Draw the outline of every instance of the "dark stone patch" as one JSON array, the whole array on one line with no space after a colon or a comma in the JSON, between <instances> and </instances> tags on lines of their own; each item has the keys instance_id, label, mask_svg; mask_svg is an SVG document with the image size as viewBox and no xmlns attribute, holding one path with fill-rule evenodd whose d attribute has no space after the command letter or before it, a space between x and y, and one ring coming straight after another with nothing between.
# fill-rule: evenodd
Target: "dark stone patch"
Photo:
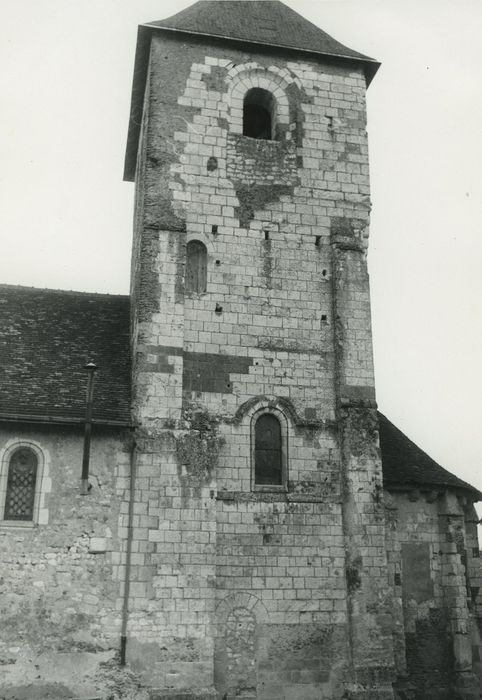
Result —
<instances>
[{"instance_id":1,"label":"dark stone patch","mask_svg":"<svg viewBox=\"0 0 482 700\"><path fill-rule=\"evenodd\" d=\"M331 222L330 231L332 244L336 246L335 250L340 251L351 251L364 253L365 249L362 233L368 224L360 219L355 219L344 217L332 217Z\"/></svg>"},{"instance_id":2,"label":"dark stone patch","mask_svg":"<svg viewBox=\"0 0 482 700\"><path fill-rule=\"evenodd\" d=\"M186 240L187 236L185 231L179 232L170 231L168 240L169 242L169 251L173 258L177 261L175 277L174 293L175 303L179 304L184 302L185 294L185 272L186 250Z\"/></svg>"},{"instance_id":3,"label":"dark stone patch","mask_svg":"<svg viewBox=\"0 0 482 700\"><path fill-rule=\"evenodd\" d=\"M353 129L361 130L365 130L367 123L365 110L360 110L357 117L353 116L352 110L341 109L339 112L339 116L343 121L346 127Z\"/></svg>"},{"instance_id":4,"label":"dark stone patch","mask_svg":"<svg viewBox=\"0 0 482 700\"><path fill-rule=\"evenodd\" d=\"M274 184L295 185L300 180L297 166L296 149L294 141L280 141L257 139L238 134L229 134L227 141L227 175L233 182L250 183L262 185L269 181Z\"/></svg>"},{"instance_id":5,"label":"dark stone patch","mask_svg":"<svg viewBox=\"0 0 482 700\"><path fill-rule=\"evenodd\" d=\"M361 220L348 218L349 217L331 217L331 235L336 236L351 237L355 235L356 230L365 225Z\"/></svg>"},{"instance_id":6,"label":"dark stone patch","mask_svg":"<svg viewBox=\"0 0 482 700\"><path fill-rule=\"evenodd\" d=\"M209 157L207 162L206 167L209 172L211 172L215 171L218 167L218 161L216 157L212 156L210 157Z\"/></svg>"},{"instance_id":7,"label":"dark stone patch","mask_svg":"<svg viewBox=\"0 0 482 700\"><path fill-rule=\"evenodd\" d=\"M188 392L204 392L230 394L233 390L230 377L230 373L247 374L253 362L252 358L204 353L184 352L183 381L183 391Z\"/></svg>"},{"instance_id":8,"label":"dark stone patch","mask_svg":"<svg viewBox=\"0 0 482 700\"><path fill-rule=\"evenodd\" d=\"M229 124L228 120L224 117L219 117L217 118L218 126L222 129L228 131L229 129Z\"/></svg>"},{"instance_id":9,"label":"dark stone patch","mask_svg":"<svg viewBox=\"0 0 482 700\"><path fill-rule=\"evenodd\" d=\"M451 637L448 632L449 628L445 610L434 608L429 610L429 614L427 618L416 621L416 633L407 633L405 638L407 666L410 679L416 688L416 700L448 700L452 698L450 687L453 664L453 657L451 649Z\"/></svg>"},{"instance_id":10,"label":"dark stone patch","mask_svg":"<svg viewBox=\"0 0 482 700\"><path fill-rule=\"evenodd\" d=\"M295 625L287 624L283 625L276 625L276 631L272 631L271 643L267 650L267 657L264 664L265 668L276 669L280 667L280 661L282 656L282 666L287 670L316 669L323 668L328 671L333 653L333 627L313 624Z\"/></svg>"},{"instance_id":11,"label":"dark stone patch","mask_svg":"<svg viewBox=\"0 0 482 700\"><path fill-rule=\"evenodd\" d=\"M173 176L170 172L171 163L178 163L180 154L152 147L148 155L145 177L144 220L144 227L175 231L186 231L185 220L176 215L172 206L172 192L169 187L170 180L181 182L177 173Z\"/></svg>"},{"instance_id":12,"label":"dark stone patch","mask_svg":"<svg viewBox=\"0 0 482 700\"><path fill-rule=\"evenodd\" d=\"M361 587L361 576L360 571L362 564L361 558L357 557L350 565L347 565L345 573L346 577L348 593L352 594Z\"/></svg>"},{"instance_id":13,"label":"dark stone patch","mask_svg":"<svg viewBox=\"0 0 482 700\"><path fill-rule=\"evenodd\" d=\"M175 438L172 432L168 430L154 437L149 435L144 431L139 430L136 442L139 453L146 454L156 454L164 452L173 452L175 449Z\"/></svg>"},{"instance_id":14,"label":"dark stone patch","mask_svg":"<svg viewBox=\"0 0 482 700\"><path fill-rule=\"evenodd\" d=\"M226 91L226 77L228 72L226 68L218 66L211 66L211 70L210 73L204 73L202 76L201 81L205 83L208 90L212 91L216 91L222 93Z\"/></svg>"},{"instance_id":15,"label":"dark stone patch","mask_svg":"<svg viewBox=\"0 0 482 700\"><path fill-rule=\"evenodd\" d=\"M229 502L256 503L288 504L288 508L300 504L314 504L331 505L332 501L328 502L326 496L322 493L296 493L284 491L270 492L257 492L227 491L223 490L216 493L216 500ZM272 543L281 544L276 537L276 542L272 539Z\"/></svg>"},{"instance_id":16,"label":"dark stone patch","mask_svg":"<svg viewBox=\"0 0 482 700\"><path fill-rule=\"evenodd\" d=\"M453 524L452 534L453 540L456 545L457 552L462 558L466 557L465 539L464 536L463 526L458 517L457 519L458 521Z\"/></svg>"},{"instance_id":17,"label":"dark stone patch","mask_svg":"<svg viewBox=\"0 0 482 700\"><path fill-rule=\"evenodd\" d=\"M262 645L258 667L258 696L269 698L281 697L308 698L319 697L320 685L329 682L335 659L339 660L345 658L345 631L342 626L307 623L301 624L259 625L259 635Z\"/></svg>"},{"instance_id":18,"label":"dark stone patch","mask_svg":"<svg viewBox=\"0 0 482 700\"><path fill-rule=\"evenodd\" d=\"M402 543L401 550L403 581L402 595L405 603L412 599L420 603L433 599L434 594L433 585L430 573L430 548L428 543L413 543Z\"/></svg>"},{"instance_id":19,"label":"dark stone patch","mask_svg":"<svg viewBox=\"0 0 482 700\"><path fill-rule=\"evenodd\" d=\"M211 431L193 431L176 438L178 463L180 468L185 468L192 486L194 481L204 483L210 476L217 463L219 448L218 441L215 433Z\"/></svg>"},{"instance_id":20,"label":"dark stone patch","mask_svg":"<svg viewBox=\"0 0 482 700\"><path fill-rule=\"evenodd\" d=\"M214 695L214 691L208 690L188 690L190 691L176 690L147 690L148 694L149 700L217 700L217 696Z\"/></svg>"},{"instance_id":21,"label":"dark stone patch","mask_svg":"<svg viewBox=\"0 0 482 700\"><path fill-rule=\"evenodd\" d=\"M369 698L380 699L386 696L378 694L385 688L391 693L388 697L392 697L391 692L392 683L394 679L393 668L389 666L369 666L366 668L357 668L355 671L355 680L357 687L361 690L375 691L375 694L366 696L368 700Z\"/></svg>"},{"instance_id":22,"label":"dark stone patch","mask_svg":"<svg viewBox=\"0 0 482 700\"><path fill-rule=\"evenodd\" d=\"M374 501L377 506L381 506L382 505L383 495L383 488L381 484L379 483L375 483L373 492L371 494Z\"/></svg>"},{"instance_id":23,"label":"dark stone patch","mask_svg":"<svg viewBox=\"0 0 482 700\"><path fill-rule=\"evenodd\" d=\"M341 396L346 399L354 401L374 401L376 397L375 394L375 388L372 386L366 386L350 385L344 384L341 388Z\"/></svg>"},{"instance_id":24,"label":"dark stone patch","mask_svg":"<svg viewBox=\"0 0 482 700\"><path fill-rule=\"evenodd\" d=\"M174 373L174 366L170 364L168 358L171 356L178 356L182 354L182 350L180 348L171 346L164 346L144 345L142 348L142 352L137 353L137 360L139 371L146 371L158 373ZM155 356L155 359L148 359L147 355Z\"/></svg>"},{"instance_id":25,"label":"dark stone patch","mask_svg":"<svg viewBox=\"0 0 482 700\"><path fill-rule=\"evenodd\" d=\"M359 154L361 153L361 148L360 144L346 143L345 146L345 151L346 153Z\"/></svg>"},{"instance_id":26,"label":"dark stone patch","mask_svg":"<svg viewBox=\"0 0 482 700\"><path fill-rule=\"evenodd\" d=\"M304 125L305 119L305 115L301 105L304 104L313 104L315 98L308 96L304 89L298 87L295 83L291 83L286 90L289 102L290 124L294 124L295 128L292 133L297 147L302 147L305 134Z\"/></svg>"},{"instance_id":27,"label":"dark stone patch","mask_svg":"<svg viewBox=\"0 0 482 700\"><path fill-rule=\"evenodd\" d=\"M353 456L378 460L378 422L376 410L369 408L361 408L345 407L340 410L340 421L344 436L344 441Z\"/></svg>"},{"instance_id":28,"label":"dark stone patch","mask_svg":"<svg viewBox=\"0 0 482 700\"><path fill-rule=\"evenodd\" d=\"M262 241L262 252L263 270L263 274L265 278L267 290L272 288L272 273L273 269L272 246L272 242L269 238Z\"/></svg>"},{"instance_id":29,"label":"dark stone patch","mask_svg":"<svg viewBox=\"0 0 482 700\"><path fill-rule=\"evenodd\" d=\"M184 501L192 496L200 496L199 487L208 482L218 463L219 452L225 441L223 437L218 435L218 421L206 412L195 407L187 406L183 411L183 417L189 430L176 437L176 452L179 478L181 483L181 496Z\"/></svg>"},{"instance_id":30,"label":"dark stone patch","mask_svg":"<svg viewBox=\"0 0 482 700\"><path fill-rule=\"evenodd\" d=\"M144 192L143 220L142 225L159 229L185 231L185 221L174 212L172 194L169 184L172 179L181 182L179 174L171 175L170 168L173 163L178 163L185 144L174 141L174 132L186 130L186 121L192 123L195 115L200 114L201 108L178 104L178 99L184 89L192 65L189 61L189 49L184 50L179 47L173 47L174 53L171 59L175 65L175 71L167 71L163 58L159 64L159 47L156 43L153 47L152 81L149 87L150 92L148 132L145 136L147 143L145 173L139 173ZM163 89L160 95L156 78L157 71L162 72Z\"/></svg>"},{"instance_id":31,"label":"dark stone patch","mask_svg":"<svg viewBox=\"0 0 482 700\"><path fill-rule=\"evenodd\" d=\"M153 267L152 262L157 257L159 242L159 236L158 231L150 228L146 228L142 231L139 261L138 289L137 294L137 306L138 318L140 322L146 321L150 320L152 314L159 312L159 302L161 294L161 287L158 274Z\"/></svg>"},{"instance_id":32,"label":"dark stone patch","mask_svg":"<svg viewBox=\"0 0 482 700\"><path fill-rule=\"evenodd\" d=\"M3 688L1 691L1 700L44 700L47 698L53 700L65 700L75 697L73 693L64 685L60 683L48 683L36 682L33 684L22 685L9 688Z\"/></svg>"},{"instance_id":33,"label":"dark stone patch","mask_svg":"<svg viewBox=\"0 0 482 700\"><path fill-rule=\"evenodd\" d=\"M293 186L289 185L277 185L273 184L265 185L256 184L250 185L244 183L236 185L236 194L241 205L235 209L235 215L239 218L240 226L245 228L249 227L250 221L254 219L256 210L264 209L269 202L278 202L282 195L289 195L293 193Z\"/></svg>"},{"instance_id":34,"label":"dark stone patch","mask_svg":"<svg viewBox=\"0 0 482 700\"><path fill-rule=\"evenodd\" d=\"M284 352L304 354L308 353L318 355L316 362L318 367L323 369L327 369L331 366L333 355L332 351L327 351L323 349L321 342L311 340L305 341L293 338L281 338L274 339L270 336L259 336L257 342L257 347L275 352Z\"/></svg>"}]
</instances>

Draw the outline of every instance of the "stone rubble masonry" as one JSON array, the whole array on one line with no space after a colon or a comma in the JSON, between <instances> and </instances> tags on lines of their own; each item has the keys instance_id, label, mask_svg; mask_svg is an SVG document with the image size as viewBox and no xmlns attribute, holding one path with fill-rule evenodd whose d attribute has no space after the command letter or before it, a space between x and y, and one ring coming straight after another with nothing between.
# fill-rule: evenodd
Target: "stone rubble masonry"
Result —
<instances>
[{"instance_id":1,"label":"stone rubble masonry","mask_svg":"<svg viewBox=\"0 0 482 700\"><path fill-rule=\"evenodd\" d=\"M465 496L445 489L383 492L375 398L366 253L370 205L365 117L365 80L360 70L308 59L300 61L273 49L252 53L216 42L155 35L152 39L137 167L131 298L135 451L131 431L94 427L89 496L79 494L82 437L78 427L2 426L0 445L0 495L5 493L5 470L12 445L27 439L44 457L36 524L0 525L1 578L0 688L2 697L28 700L34 696L173 700L475 700L480 696L482 583L475 510ZM253 484L253 425L260 411L279 416L286 481L268 491ZM261 141L242 136L243 96L253 86L271 91L277 103L274 141ZM207 292L185 293L186 243L201 240L207 248ZM130 573L126 669L118 665L126 573ZM125 570L131 533L130 572ZM137 468L131 491L132 464Z\"/></svg>"},{"instance_id":2,"label":"stone rubble masonry","mask_svg":"<svg viewBox=\"0 0 482 700\"><path fill-rule=\"evenodd\" d=\"M313 60L298 61L274 50L252 53L221 44L155 35L152 41L137 167L131 298L136 474L131 493L132 435L129 430L93 429L90 495L79 496L82 437L78 427L2 427L0 446L0 492L5 492L5 468L12 443L26 439L45 457L37 523L31 527L0 524L1 578L0 688L2 697L24 699L36 696L186 700L474 700L480 696L482 589L476 514L464 495L443 490L383 492L375 399L366 254L370 205L365 117L365 81L361 71ZM253 426L258 413L269 410L280 419L286 480L282 487L264 490L253 485ZM242 97L252 86L269 90L277 101L276 140L263 142L242 136ZM207 248L207 291L201 295L184 291L186 244L200 239ZM126 669L118 666L129 532L131 536ZM129 528L129 499L132 492L133 510Z\"/></svg>"},{"instance_id":3,"label":"stone rubble masonry","mask_svg":"<svg viewBox=\"0 0 482 700\"><path fill-rule=\"evenodd\" d=\"M0 444L0 463L5 469L5 449L13 443L31 445L41 451L43 461L48 462L50 489L46 489L44 504L47 515L40 523L2 523L0 529L0 613L2 622L0 637L0 688L2 697L73 697L72 690L80 696L93 697L106 689L105 679L98 678L99 665L111 663L119 650L121 621L117 603L120 593L118 579L120 542L118 528L119 509L128 483L130 449L129 436L118 430L93 428L90 473L91 490L88 496L80 496L80 481L82 461L82 429L78 427L20 426L2 425Z\"/></svg>"},{"instance_id":4,"label":"stone rubble masonry","mask_svg":"<svg viewBox=\"0 0 482 700\"><path fill-rule=\"evenodd\" d=\"M463 496L438 490L385 493L386 533L390 584L394 587L394 624L393 629L396 666L399 679L405 678L404 692L412 691L409 697L433 700L451 700L455 698L477 698L480 692L480 631L470 610L475 612L480 603L481 572L478 546L473 547L475 533L474 524L478 519L471 503ZM472 602L467 605L468 596Z\"/></svg>"},{"instance_id":5,"label":"stone rubble masonry","mask_svg":"<svg viewBox=\"0 0 482 700\"><path fill-rule=\"evenodd\" d=\"M252 53L193 40L188 44L168 36L153 36L138 163L133 272L134 411L139 427L135 511L142 520L134 530L135 557L130 608L128 653L130 666L163 697L202 690L229 698L342 698L392 698L393 659L382 507L380 458L377 443L367 275L365 256L370 208L365 120L365 81L361 70L289 58L280 53ZM285 415L288 477L285 491L260 492L252 489L251 427L257 411L268 408ZM242 97L251 86L269 90L277 100L276 141L259 141L242 136ZM183 282L187 241L202 240L208 251L206 294L185 293Z\"/></svg>"}]
</instances>

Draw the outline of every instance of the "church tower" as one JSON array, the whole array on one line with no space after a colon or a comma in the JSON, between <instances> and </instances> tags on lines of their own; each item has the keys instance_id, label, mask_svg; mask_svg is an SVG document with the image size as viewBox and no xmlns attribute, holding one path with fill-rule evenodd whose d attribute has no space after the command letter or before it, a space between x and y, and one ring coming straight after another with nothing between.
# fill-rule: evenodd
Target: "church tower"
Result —
<instances>
[{"instance_id":1,"label":"church tower","mask_svg":"<svg viewBox=\"0 0 482 700\"><path fill-rule=\"evenodd\" d=\"M201 1L167 20L142 25L139 30L125 177L137 182L132 281L132 329L134 406L137 452L133 510L128 662L162 698L236 698L266 700L270 698L393 699L392 609L388 584L366 258L370 204L366 126L365 93L379 63L344 46L278 1Z\"/></svg>"}]
</instances>

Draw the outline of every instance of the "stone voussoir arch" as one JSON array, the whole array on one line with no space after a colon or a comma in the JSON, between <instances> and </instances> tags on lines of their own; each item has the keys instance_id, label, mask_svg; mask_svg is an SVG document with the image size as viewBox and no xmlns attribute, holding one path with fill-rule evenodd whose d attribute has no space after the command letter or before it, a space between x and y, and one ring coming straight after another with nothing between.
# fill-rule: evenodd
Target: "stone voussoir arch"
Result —
<instances>
[{"instance_id":1,"label":"stone voussoir arch","mask_svg":"<svg viewBox=\"0 0 482 700\"><path fill-rule=\"evenodd\" d=\"M246 415L250 419L262 410L266 409L281 413L296 427L319 427L323 426L324 422L320 420L307 420L302 418L289 398L267 395L261 395L247 400L237 408L232 420L233 424L238 424L245 419Z\"/></svg>"},{"instance_id":2,"label":"stone voussoir arch","mask_svg":"<svg viewBox=\"0 0 482 700\"><path fill-rule=\"evenodd\" d=\"M268 612L264 604L261 599L251 593L245 592L239 592L232 596L226 597L219 601L216 607L216 621L215 632L217 637L223 637L225 634L227 621L230 614L237 609L243 609L249 611L254 617L257 624L268 623Z\"/></svg>"},{"instance_id":3,"label":"stone voussoir arch","mask_svg":"<svg viewBox=\"0 0 482 700\"><path fill-rule=\"evenodd\" d=\"M231 132L242 134L243 116L243 104L246 93L252 88L260 88L272 94L276 102L276 120L278 124L288 125L290 112L287 91L290 83L296 83L297 79L291 76L287 70L281 71L273 66L268 69L253 62L236 66L229 71L230 87L228 93L228 99L230 111Z\"/></svg>"}]
</instances>

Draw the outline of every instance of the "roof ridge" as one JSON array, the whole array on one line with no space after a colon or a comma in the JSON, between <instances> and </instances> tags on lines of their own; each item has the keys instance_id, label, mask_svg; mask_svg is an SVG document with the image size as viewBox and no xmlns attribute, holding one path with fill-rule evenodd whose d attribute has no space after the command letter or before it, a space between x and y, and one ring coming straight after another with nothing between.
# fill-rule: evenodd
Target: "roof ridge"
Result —
<instances>
[{"instance_id":1,"label":"roof ridge","mask_svg":"<svg viewBox=\"0 0 482 700\"><path fill-rule=\"evenodd\" d=\"M341 58L378 63L375 59L349 48L292 8L279 0L198 0L195 3L164 19L143 23L143 27L171 30L200 35L224 38L229 40L242 41L264 45L312 52ZM208 15L213 7L221 8L225 13L230 11L234 15L242 9L241 16L232 21L218 12L214 15ZM270 17L256 17L256 13L269 4L277 7L271 9ZM256 27L248 26L249 21L255 19ZM249 6L251 16L246 13ZM267 22L272 22L272 26L266 26Z\"/></svg>"},{"instance_id":2,"label":"roof ridge","mask_svg":"<svg viewBox=\"0 0 482 700\"><path fill-rule=\"evenodd\" d=\"M77 295L116 298L130 298L130 294L121 294L105 292L94 292L83 290L71 290L58 288L40 287L35 287L27 285L23 285L4 283L0 283L0 289L11 290L39 292L41 293L48 292L53 292L71 295Z\"/></svg>"}]
</instances>

